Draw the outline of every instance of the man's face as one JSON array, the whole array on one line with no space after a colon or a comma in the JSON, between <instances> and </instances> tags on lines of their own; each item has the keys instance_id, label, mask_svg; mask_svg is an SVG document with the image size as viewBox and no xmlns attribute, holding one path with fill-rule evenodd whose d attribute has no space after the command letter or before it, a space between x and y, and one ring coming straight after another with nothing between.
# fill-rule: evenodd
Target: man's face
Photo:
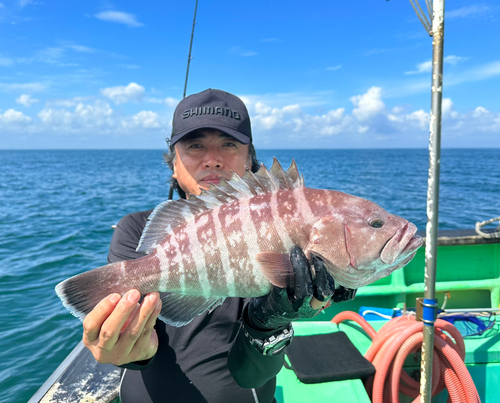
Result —
<instances>
[{"instance_id":1,"label":"man's face","mask_svg":"<svg viewBox=\"0 0 500 403\"><path fill-rule=\"evenodd\" d=\"M243 177L246 168L251 169L251 160L249 160L249 146L241 143L220 131L208 129L201 129L192 134L186 136L175 145L176 159L174 165L174 176L182 190L189 194L200 194L200 188L209 189L210 183L219 184L219 176L229 180L232 171Z\"/></svg>"}]
</instances>

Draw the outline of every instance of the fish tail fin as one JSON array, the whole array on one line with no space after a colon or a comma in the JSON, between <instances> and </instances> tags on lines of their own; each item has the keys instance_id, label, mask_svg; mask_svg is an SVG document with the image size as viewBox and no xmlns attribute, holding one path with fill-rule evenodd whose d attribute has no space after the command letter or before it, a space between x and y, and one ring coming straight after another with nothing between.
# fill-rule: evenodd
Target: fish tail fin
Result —
<instances>
[{"instance_id":1,"label":"fish tail fin","mask_svg":"<svg viewBox=\"0 0 500 403\"><path fill-rule=\"evenodd\" d=\"M55 288L56 293L62 301L63 305L75 316L83 320L88 313L92 311L97 304L104 298L113 293L119 293L122 295L130 289L125 282L120 281L123 271L123 262L113 263L76 275L61 282Z\"/></svg>"}]
</instances>

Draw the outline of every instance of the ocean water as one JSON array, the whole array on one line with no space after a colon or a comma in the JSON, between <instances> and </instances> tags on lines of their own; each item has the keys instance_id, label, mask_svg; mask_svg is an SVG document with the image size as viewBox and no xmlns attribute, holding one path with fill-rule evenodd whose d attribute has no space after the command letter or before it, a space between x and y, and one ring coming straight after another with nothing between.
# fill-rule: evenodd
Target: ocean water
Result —
<instances>
[{"instance_id":1,"label":"ocean water","mask_svg":"<svg viewBox=\"0 0 500 403\"><path fill-rule=\"evenodd\" d=\"M113 225L125 214L136 211L150 209L167 198L170 173L162 158L162 151L109 151L0 151L0 402L26 402L81 338L81 323L67 312L54 292L55 285L70 276L105 263ZM260 160L270 167L274 155L286 168L294 157L308 187L335 189L370 199L394 214L400 215L415 223L421 229L425 229L428 152L423 149L409 150L263 150L258 152ZM473 228L476 222L500 216L500 149L444 149L441 156L441 187L439 220L441 229Z\"/></svg>"}]
</instances>

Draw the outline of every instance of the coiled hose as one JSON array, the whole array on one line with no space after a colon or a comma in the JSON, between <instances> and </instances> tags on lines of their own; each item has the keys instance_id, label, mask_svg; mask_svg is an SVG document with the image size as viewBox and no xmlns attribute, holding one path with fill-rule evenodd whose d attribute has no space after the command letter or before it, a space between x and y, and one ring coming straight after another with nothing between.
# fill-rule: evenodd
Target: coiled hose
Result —
<instances>
[{"instance_id":1,"label":"coiled hose","mask_svg":"<svg viewBox=\"0 0 500 403\"><path fill-rule=\"evenodd\" d=\"M347 311L339 313L331 321L338 324L346 320L352 320L359 324L372 340L372 344L364 356L377 368L375 376L365 381L365 386L371 398L373 403L399 403L399 392L414 398L414 403L420 402L419 388L420 384L403 371L403 364L408 355L420 350L423 338L423 322L417 322L414 316L405 315L392 319L377 332L373 328L365 319L355 312ZM472 379L464 363L465 353L465 347L462 335L451 323L437 318L435 325L432 379L432 396L436 395L446 387L449 394L449 400L453 403L480 403L480 399Z\"/></svg>"}]
</instances>

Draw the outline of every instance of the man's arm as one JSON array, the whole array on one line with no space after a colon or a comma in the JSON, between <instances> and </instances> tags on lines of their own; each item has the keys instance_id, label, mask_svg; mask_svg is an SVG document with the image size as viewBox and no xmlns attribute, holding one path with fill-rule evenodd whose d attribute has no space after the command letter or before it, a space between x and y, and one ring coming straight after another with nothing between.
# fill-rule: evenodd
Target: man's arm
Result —
<instances>
[{"instance_id":1,"label":"man's arm","mask_svg":"<svg viewBox=\"0 0 500 403\"><path fill-rule=\"evenodd\" d=\"M136 290L129 290L123 297L118 294L112 294L101 301L95 307L86 317L83 323L83 343L92 353L95 359L102 363L110 363L120 366L133 362L146 362L156 353L158 346L158 338L154 326L161 309L161 302L158 292L149 293L139 305L141 294ZM133 214L123 218L118 225L113 235L108 261L112 262L139 257L135 249L139 240L141 231L139 228L141 223L137 220L139 216Z\"/></svg>"},{"instance_id":2,"label":"man's arm","mask_svg":"<svg viewBox=\"0 0 500 403\"><path fill-rule=\"evenodd\" d=\"M259 352L251 345L249 339L245 334L245 330L252 338L263 340L275 334L277 330L273 330L265 332L253 329L247 323L248 319L243 319L241 327L229 354L228 359L228 367L235 380L241 387L248 388L257 388L263 385L276 376L283 366L284 360L284 351L272 356L266 356ZM246 316L247 307L244 312Z\"/></svg>"},{"instance_id":3,"label":"man's arm","mask_svg":"<svg viewBox=\"0 0 500 403\"><path fill-rule=\"evenodd\" d=\"M327 270L322 260L311 254L316 279L312 279L311 267L302 250L298 247L293 247L290 257L290 263L293 269L295 284L291 287L285 289L274 287L269 295L252 299L244 311L242 326L228 357L228 366L236 382L243 387L258 387L264 384L274 377L280 370L284 361L284 349L271 356L264 354L251 344L250 339L264 340L286 329L290 322L300 319L311 318L315 316L332 301L337 302L354 298L355 292L344 295L344 287L336 288L334 280Z\"/></svg>"}]
</instances>

